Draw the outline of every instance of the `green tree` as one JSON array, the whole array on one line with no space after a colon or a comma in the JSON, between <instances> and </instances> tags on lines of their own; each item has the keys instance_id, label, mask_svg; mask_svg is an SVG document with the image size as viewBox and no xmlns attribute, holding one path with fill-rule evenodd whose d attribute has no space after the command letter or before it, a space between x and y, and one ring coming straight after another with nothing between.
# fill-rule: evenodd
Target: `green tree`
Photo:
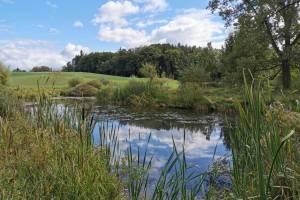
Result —
<instances>
[{"instance_id":1,"label":"green tree","mask_svg":"<svg viewBox=\"0 0 300 200\"><path fill-rule=\"evenodd\" d=\"M257 1L249 0L210 0L209 7L213 12L218 11L219 13L227 23L229 25L234 22L234 20L244 17L248 18L253 22L250 24L255 26L258 32L264 36L274 51L281 66L282 82L283 88L288 89L291 85L291 67L295 47L299 41L300 37L300 27L299 23L300 17L299 9L300 5L300 0L255 0Z\"/></svg>"},{"instance_id":2,"label":"green tree","mask_svg":"<svg viewBox=\"0 0 300 200\"><path fill-rule=\"evenodd\" d=\"M277 61L275 53L272 48L269 47L269 43L265 38L263 34L261 34L257 31L257 27L252 25L252 21L247 17L240 17L234 32L231 34L229 36L225 43L225 47L222 52L221 58L222 68L223 73L227 75L227 79L231 81L236 83L236 81L243 82L243 69L250 70L254 77L258 77L275 78L280 71L278 69L279 65ZM247 79L251 81L251 78Z\"/></svg>"},{"instance_id":3,"label":"green tree","mask_svg":"<svg viewBox=\"0 0 300 200\"><path fill-rule=\"evenodd\" d=\"M209 73L206 72L204 67L198 64L199 65L192 65L188 67L182 71L181 70L180 77L180 81L182 84L189 83L193 83L201 85L199 84L206 82L207 82L210 80Z\"/></svg>"},{"instance_id":4,"label":"green tree","mask_svg":"<svg viewBox=\"0 0 300 200\"><path fill-rule=\"evenodd\" d=\"M0 63L0 84L2 85L6 85L9 79L10 73L7 67L1 62Z\"/></svg>"},{"instance_id":5,"label":"green tree","mask_svg":"<svg viewBox=\"0 0 300 200\"><path fill-rule=\"evenodd\" d=\"M150 78L150 82L151 81L156 77L157 77L157 70L155 66L151 64L147 63L145 65L144 63L142 67L141 67L139 71L140 75L142 75L144 77Z\"/></svg>"}]
</instances>

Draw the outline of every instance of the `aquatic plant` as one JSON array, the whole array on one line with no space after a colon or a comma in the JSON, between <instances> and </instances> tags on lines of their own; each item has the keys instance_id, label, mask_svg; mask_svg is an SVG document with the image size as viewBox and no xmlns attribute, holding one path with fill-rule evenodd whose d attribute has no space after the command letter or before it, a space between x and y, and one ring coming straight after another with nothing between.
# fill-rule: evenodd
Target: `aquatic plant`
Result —
<instances>
[{"instance_id":1,"label":"aquatic plant","mask_svg":"<svg viewBox=\"0 0 300 200\"><path fill-rule=\"evenodd\" d=\"M259 89L254 89L252 85L249 86L245 81L244 105L236 101L236 108L239 114L239 120L235 131L231 136L231 141L233 164L232 174L233 176L233 191L236 198L246 199L250 198L257 199L287 199L292 198L296 191L293 185L294 180L296 179L293 167L289 164L293 163L293 146L291 138L295 132L289 128L280 125L279 116L267 112L268 110L264 97Z\"/></svg>"}]
</instances>

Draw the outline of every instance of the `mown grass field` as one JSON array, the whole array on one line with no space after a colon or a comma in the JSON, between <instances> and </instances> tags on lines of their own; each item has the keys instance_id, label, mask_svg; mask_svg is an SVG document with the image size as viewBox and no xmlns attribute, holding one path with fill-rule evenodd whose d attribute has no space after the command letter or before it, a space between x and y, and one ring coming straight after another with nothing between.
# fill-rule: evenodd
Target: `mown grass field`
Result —
<instances>
[{"instance_id":1,"label":"mown grass field","mask_svg":"<svg viewBox=\"0 0 300 200\"><path fill-rule=\"evenodd\" d=\"M133 78L128 77L124 77L107 75L90 73L78 72L16 72L11 74L11 79L9 83L9 86L16 88L16 87L29 89L31 88L35 89L39 86L45 88L53 88L62 89L68 87L68 81L74 78L78 78L85 82L93 80L100 80L102 79L110 81L116 84L121 84L119 85L125 84ZM172 80L168 80L166 84L168 87L175 89L178 87L178 81ZM140 80L145 81L145 78L139 78Z\"/></svg>"}]
</instances>

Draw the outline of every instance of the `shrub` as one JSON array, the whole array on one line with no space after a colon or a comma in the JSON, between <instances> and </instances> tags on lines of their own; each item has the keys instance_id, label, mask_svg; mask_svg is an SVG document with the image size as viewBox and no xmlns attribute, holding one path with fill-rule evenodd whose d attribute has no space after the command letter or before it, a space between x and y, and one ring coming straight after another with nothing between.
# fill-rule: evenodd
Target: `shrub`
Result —
<instances>
[{"instance_id":1,"label":"shrub","mask_svg":"<svg viewBox=\"0 0 300 200\"><path fill-rule=\"evenodd\" d=\"M79 97L89 97L96 96L98 89L88 84L84 83L85 84L80 84L70 89L62 94L62 95L66 96Z\"/></svg>"},{"instance_id":2,"label":"shrub","mask_svg":"<svg viewBox=\"0 0 300 200\"><path fill-rule=\"evenodd\" d=\"M189 108L198 109L203 106L207 109L209 109L213 107L213 102L207 97L203 94L203 88L200 87L199 84L193 83L184 83L186 84L181 84L178 90L178 102L181 106Z\"/></svg>"},{"instance_id":3,"label":"shrub","mask_svg":"<svg viewBox=\"0 0 300 200\"><path fill-rule=\"evenodd\" d=\"M153 78L157 77L157 70L155 66L151 64L147 63L145 64L140 68L139 72L141 76L149 78L152 80Z\"/></svg>"},{"instance_id":4,"label":"shrub","mask_svg":"<svg viewBox=\"0 0 300 200\"><path fill-rule=\"evenodd\" d=\"M195 83L202 84L202 83L210 81L210 77L208 72L206 72L204 68L198 65L193 65L187 68L182 71L181 70L180 77L180 82L185 83Z\"/></svg>"},{"instance_id":5,"label":"shrub","mask_svg":"<svg viewBox=\"0 0 300 200\"><path fill-rule=\"evenodd\" d=\"M87 83L87 84L94 87L98 89L100 89L100 88L102 84L100 80L93 80L88 82Z\"/></svg>"},{"instance_id":6,"label":"shrub","mask_svg":"<svg viewBox=\"0 0 300 200\"><path fill-rule=\"evenodd\" d=\"M46 66L35 66L37 67L33 67L31 71L32 72L51 72L52 70L50 67Z\"/></svg>"},{"instance_id":7,"label":"shrub","mask_svg":"<svg viewBox=\"0 0 300 200\"><path fill-rule=\"evenodd\" d=\"M100 103L109 103L114 99L112 99L114 92L113 88L111 87L107 87L103 89L102 89L99 91L98 92L96 96L97 97L97 101Z\"/></svg>"},{"instance_id":8,"label":"shrub","mask_svg":"<svg viewBox=\"0 0 300 200\"><path fill-rule=\"evenodd\" d=\"M68 83L69 87L74 87L80 84L81 83L83 82L78 78L72 78L71 81L70 79Z\"/></svg>"},{"instance_id":9,"label":"shrub","mask_svg":"<svg viewBox=\"0 0 300 200\"><path fill-rule=\"evenodd\" d=\"M6 85L9 79L9 74L10 76L9 70L7 68L4 64L0 62L0 84L2 85Z\"/></svg>"}]
</instances>

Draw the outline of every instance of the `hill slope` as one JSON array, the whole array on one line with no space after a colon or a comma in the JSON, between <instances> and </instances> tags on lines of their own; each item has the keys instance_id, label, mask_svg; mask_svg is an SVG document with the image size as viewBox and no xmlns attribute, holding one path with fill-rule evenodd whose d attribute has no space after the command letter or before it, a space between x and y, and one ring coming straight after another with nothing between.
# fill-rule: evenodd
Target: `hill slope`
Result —
<instances>
[{"instance_id":1,"label":"hill slope","mask_svg":"<svg viewBox=\"0 0 300 200\"><path fill-rule=\"evenodd\" d=\"M133 78L125 77L115 76L99 74L79 72L16 72L11 74L11 79L9 83L10 87L33 88L37 88L38 84L40 87L59 88L64 88L68 87L68 81L74 78L78 78L85 82L93 80L102 80L100 79L108 80L117 84L125 84ZM169 80L167 84L169 86L172 88L177 88L178 82L174 80ZM146 80L145 78L140 80Z\"/></svg>"}]
</instances>

